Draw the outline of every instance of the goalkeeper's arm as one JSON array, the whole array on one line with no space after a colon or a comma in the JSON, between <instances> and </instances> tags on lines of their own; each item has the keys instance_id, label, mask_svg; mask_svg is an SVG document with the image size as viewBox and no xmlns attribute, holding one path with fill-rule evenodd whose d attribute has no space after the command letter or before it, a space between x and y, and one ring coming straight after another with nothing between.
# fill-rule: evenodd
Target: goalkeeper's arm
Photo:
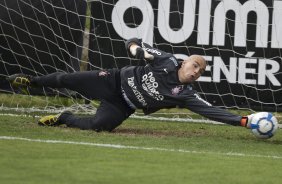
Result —
<instances>
[{"instance_id":1,"label":"goalkeeper's arm","mask_svg":"<svg viewBox=\"0 0 282 184\"><path fill-rule=\"evenodd\" d=\"M227 110L216 107L213 106L204 100L195 92L194 95L189 98L185 101L185 107L194 112L210 119L216 121L235 126L242 126L248 128L249 128L249 122L251 121L252 115L246 116L242 116L231 113Z\"/></svg>"}]
</instances>

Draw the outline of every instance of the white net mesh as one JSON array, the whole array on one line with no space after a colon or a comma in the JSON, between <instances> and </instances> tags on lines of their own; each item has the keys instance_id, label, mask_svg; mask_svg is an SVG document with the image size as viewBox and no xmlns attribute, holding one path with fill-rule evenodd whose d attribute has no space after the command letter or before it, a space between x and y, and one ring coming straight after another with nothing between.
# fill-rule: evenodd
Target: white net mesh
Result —
<instances>
[{"instance_id":1,"label":"white net mesh","mask_svg":"<svg viewBox=\"0 0 282 184\"><path fill-rule=\"evenodd\" d=\"M282 104L281 91L281 57L282 37L280 33L282 28L282 2L277 0L270 1L248 0L224 0L220 1L204 0L200 1L192 0L161 1L151 0L88 0L60 0L56 1L48 0L0 0L0 71L1 110L5 111L14 110L44 111L57 112L70 107L73 111L94 113L98 102L93 102L85 106L85 100L74 92L65 90L47 89L36 91L31 91L31 95L23 96L15 95L20 92L10 88L4 77L16 73L24 73L39 76L58 71L72 72L81 70L105 68L120 68L126 65L140 65L144 64L128 57L124 43L126 39L137 37L157 48L174 54L177 58L182 59L192 54L199 54L204 56L209 64L207 70L195 85L201 96L206 100L217 106L229 108L264 111L281 111ZM172 117L182 117L195 119L194 115L186 111L175 111L164 112ZM162 111L158 116L164 116Z\"/></svg>"}]
</instances>

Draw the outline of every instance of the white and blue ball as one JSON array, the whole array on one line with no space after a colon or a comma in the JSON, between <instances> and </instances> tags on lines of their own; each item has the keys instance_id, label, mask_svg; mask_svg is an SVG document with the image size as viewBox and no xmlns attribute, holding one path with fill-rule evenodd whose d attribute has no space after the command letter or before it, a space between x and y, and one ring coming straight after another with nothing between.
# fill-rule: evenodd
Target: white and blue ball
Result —
<instances>
[{"instance_id":1,"label":"white and blue ball","mask_svg":"<svg viewBox=\"0 0 282 184\"><path fill-rule=\"evenodd\" d=\"M278 122L275 116L274 117L271 113L265 112L261 112L254 114L253 118L252 118L250 127L252 132L256 137L264 139L271 138L274 134L278 128Z\"/></svg>"}]
</instances>

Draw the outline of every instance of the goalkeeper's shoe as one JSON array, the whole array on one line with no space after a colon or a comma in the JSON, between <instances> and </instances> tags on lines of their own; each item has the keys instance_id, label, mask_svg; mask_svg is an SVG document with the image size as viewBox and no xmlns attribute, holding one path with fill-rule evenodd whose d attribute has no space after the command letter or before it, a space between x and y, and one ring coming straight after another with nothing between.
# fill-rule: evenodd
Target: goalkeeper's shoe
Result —
<instances>
[{"instance_id":1,"label":"goalkeeper's shoe","mask_svg":"<svg viewBox=\"0 0 282 184\"><path fill-rule=\"evenodd\" d=\"M57 126L61 124L59 121L59 116L62 114L57 114L59 115L51 115L45 116L39 119L38 124L38 125L45 126Z\"/></svg>"},{"instance_id":2,"label":"goalkeeper's shoe","mask_svg":"<svg viewBox=\"0 0 282 184\"><path fill-rule=\"evenodd\" d=\"M23 87L29 87L31 84L31 76L24 74L13 74L15 75L8 76L7 79L11 84L14 87L22 88Z\"/></svg>"},{"instance_id":3,"label":"goalkeeper's shoe","mask_svg":"<svg viewBox=\"0 0 282 184\"><path fill-rule=\"evenodd\" d=\"M65 124L63 119L64 119L69 116L73 115L72 112L68 111L65 111L61 113L56 115L51 115L45 116L39 119L38 124L38 125L45 126L58 126L64 124Z\"/></svg>"}]
</instances>

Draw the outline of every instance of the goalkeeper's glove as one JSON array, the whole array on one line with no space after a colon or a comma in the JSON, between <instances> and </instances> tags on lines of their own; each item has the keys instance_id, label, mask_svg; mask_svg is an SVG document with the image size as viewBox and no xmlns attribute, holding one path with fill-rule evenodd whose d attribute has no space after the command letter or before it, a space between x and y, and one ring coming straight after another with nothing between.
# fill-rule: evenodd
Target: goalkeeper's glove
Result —
<instances>
[{"instance_id":1,"label":"goalkeeper's glove","mask_svg":"<svg viewBox=\"0 0 282 184\"><path fill-rule=\"evenodd\" d=\"M247 116L243 116L241 120L241 126L243 126L247 128L250 128L252 120L254 116L254 114L251 114Z\"/></svg>"},{"instance_id":2,"label":"goalkeeper's glove","mask_svg":"<svg viewBox=\"0 0 282 184\"><path fill-rule=\"evenodd\" d=\"M146 50L135 44L134 44L130 46L130 52L132 55L133 56L138 59L144 59L153 60L154 58L154 56L148 53Z\"/></svg>"}]
</instances>

